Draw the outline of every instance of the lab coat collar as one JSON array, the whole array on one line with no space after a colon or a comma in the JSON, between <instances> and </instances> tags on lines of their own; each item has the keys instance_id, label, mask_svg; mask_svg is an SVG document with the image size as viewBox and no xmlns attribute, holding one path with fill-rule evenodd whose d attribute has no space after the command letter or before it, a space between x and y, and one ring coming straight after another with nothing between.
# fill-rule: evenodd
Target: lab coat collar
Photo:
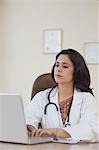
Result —
<instances>
[{"instance_id":1,"label":"lab coat collar","mask_svg":"<svg viewBox=\"0 0 99 150\"><path fill-rule=\"evenodd\" d=\"M79 91L81 90L74 89L73 99L73 103L71 103L76 105L80 103L81 103L82 99L81 97L82 93L82 92ZM57 104L58 104L58 88L57 87L52 90L54 91L52 91L50 96L51 102L53 102Z\"/></svg>"}]
</instances>

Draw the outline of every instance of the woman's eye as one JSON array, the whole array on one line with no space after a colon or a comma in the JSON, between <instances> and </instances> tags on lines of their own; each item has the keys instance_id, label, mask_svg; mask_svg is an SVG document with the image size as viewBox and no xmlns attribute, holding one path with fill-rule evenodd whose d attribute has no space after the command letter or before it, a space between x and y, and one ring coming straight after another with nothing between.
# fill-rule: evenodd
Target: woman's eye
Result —
<instances>
[{"instance_id":1,"label":"woman's eye","mask_svg":"<svg viewBox=\"0 0 99 150\"><path fill-rule=\"evenodd\" d=\"M63 66L63 68L68 68L68 66Z\"/></svg>"},{"instance_id":2,"label":"woman's eye","mask_svg":"<svg viewBox=\"0 0 99 150\"><path fill-rule=\"evenodd\" d=\"M61 66L64 68L68 68L69 67L65 65ZM55 64L55 67L59 67L59 64Z\"/></svg>"},{"instance_id":3,"label":"woman's eye","mask_svg":"<svg viewBox=\"0 0 99 150\"><path fill-rule=\"evenodd\" d=\"M59 65L60 64L55 64L55 67L58 67Z\"/></svg>"}]
</instances>

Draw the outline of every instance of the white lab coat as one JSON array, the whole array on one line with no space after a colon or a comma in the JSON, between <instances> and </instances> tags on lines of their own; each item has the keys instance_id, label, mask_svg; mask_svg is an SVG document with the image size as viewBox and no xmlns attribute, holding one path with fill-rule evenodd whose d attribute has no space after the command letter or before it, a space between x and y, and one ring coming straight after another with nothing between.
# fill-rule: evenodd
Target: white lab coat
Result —
<instances>
[{"instance_id":1,"label":"white lab coat","mask_svg":"<svg viewBox=\"0 0 99 150\"><path fill-rule=\"evenodd\" d=\"M92 141L96 140L97 133L97 126L96 128L97 121L96 106L96 102L94 96L88 92L82 92L75 89L74 92L73 100L69 116L69 121L70 125L67 125L65 128L65 125L63 125L60 113L60 111L58 108L58 113L55 106L50 104L47 108L47 113L48 114L44 115L44 110L45 106L48 102L48 100L47 96L50 89L47 89L47 90L39 92L39 93L35 95L33 99L29 104L26 111L26 124L28 124L33 126L36 128L38 127L38 123L41 122L42 126L42 128L61 128L68 132L74 140L75 139L76 139L88 141ZM51 93L50 97L50 101L56 104L58 107L59 109L58 98L58 92L56 87Z\"/></svg>"}]
</instances>

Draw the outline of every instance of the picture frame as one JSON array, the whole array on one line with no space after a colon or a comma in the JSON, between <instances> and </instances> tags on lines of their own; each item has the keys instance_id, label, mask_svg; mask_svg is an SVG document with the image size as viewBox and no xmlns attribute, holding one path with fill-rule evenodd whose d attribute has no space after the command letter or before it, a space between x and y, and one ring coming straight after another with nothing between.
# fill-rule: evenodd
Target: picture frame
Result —
<instances>
[{"instance_id":1,"label":"picture frame","mask_svg":"<svg viewBox=\"0 0 99 150\"><path fill-rule=\"evenodd\" d=\"M89 43L85 43L84 46L84 56L87 64L99 64L99 42L87 42Z\"/></svg>"},{"instance_id":2,"label":"picture frame","mask_svg":"<svg viewBox=\"0 0 99 150\"><path fill-rule=\"evenodd\" d=\"M60 29L47 29L43 31L43 49L45 54L53 54L57 53L61 51L62 43L62 30Z\"/></svg>"}]
</instances>

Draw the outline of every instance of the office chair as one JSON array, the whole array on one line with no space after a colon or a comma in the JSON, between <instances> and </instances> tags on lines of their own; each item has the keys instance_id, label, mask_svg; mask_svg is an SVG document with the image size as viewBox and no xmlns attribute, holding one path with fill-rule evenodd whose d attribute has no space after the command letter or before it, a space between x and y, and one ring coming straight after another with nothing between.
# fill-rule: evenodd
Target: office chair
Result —
<instances>
[{"instance_id":1,"label":"office chair","mask_svg":"<svg viewBox=\"0 0 99 150\"><path fill-rule=\"evenodd\" d=\"M56 83L52 78L51 73L47 73L43 74L37 77L33 84L32 88L31 97L31 101L32 99L35 95L35 94L48 88L50 88L56 85Z\"/></svg>"},{"instance_id":2,"label":"office chair","mask_svg":"<svg viewBox=\"0 0 99 150\"><path fill-rule=\"evenodd\" d=\"M56 83L52 78L51 73L47 73L43 74L37 77L34 82L32 87L31 96L31 101L33 97L39 92L44 90L48 88L50 88L56 85ZM42 128L41 123L39 123L38 126L38 128ZM29 124L27 127L27 128L31 128Z\"/></svg>"}]
</instances>

